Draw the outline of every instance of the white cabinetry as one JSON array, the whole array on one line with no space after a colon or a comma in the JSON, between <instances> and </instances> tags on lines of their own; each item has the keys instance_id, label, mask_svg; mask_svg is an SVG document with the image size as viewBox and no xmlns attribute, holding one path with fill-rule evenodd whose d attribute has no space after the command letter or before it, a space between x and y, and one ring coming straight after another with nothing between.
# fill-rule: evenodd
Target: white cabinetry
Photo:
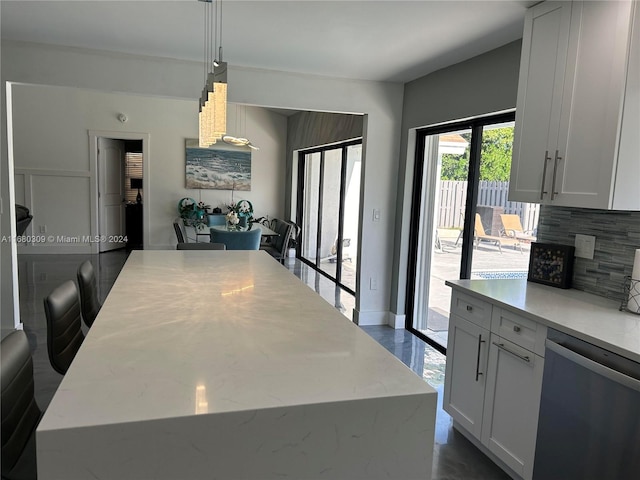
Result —
<instances>
[{"instance_id":1,"label":"white cabinetry","mask_svg":"<svg viewBox=\"0 0 640 480\"><path fill-rule=\"evenodd\" d=\"M527 479L532 479L538 416L542 381L544 358L492 333L488 364L481 441L488 449L521 477Z\"/></svg>"},{"instance_id":2,"label":"white cabinetry","mask_svg":"<svg viewBox=\"0 0 640 480\"><path fill-rule=\"evenodd\" d=\"M626 0L613 2L602 1L546 2L532 7L526 15L520 70L509 200L535 202L557 205L590 208L640 210L640 197L636 194L640 180L640 165L637 154L640 143L638 135L640 111L638 70L640 13L635 1Z\"/></svg>"},{"instance_id":3,"label":"white cabinetry","mask_svg":"<svg viewBox=\"0 0 640 480\"><path fill-rule=\"evenodd\" d=\"M451 315L449 322L449 329L445 383L444 400L445 410L461 425L479 439L481 434L485 389L485 377L488 353L489 331L455 315Z\"/></svg>"},{"instance_id":4,"label":"white cabinetry","mask_svg":"<svg viewBox=\"0 0 640 480\"><path fill-rule=\"evenodd\" d=\"M482 447L520 477L530 480L532 473L544 358L545 327L497 306L453 290L447 353L447 360L443 406L461 428L480 442Z\"/></svg>"}]
</instances>

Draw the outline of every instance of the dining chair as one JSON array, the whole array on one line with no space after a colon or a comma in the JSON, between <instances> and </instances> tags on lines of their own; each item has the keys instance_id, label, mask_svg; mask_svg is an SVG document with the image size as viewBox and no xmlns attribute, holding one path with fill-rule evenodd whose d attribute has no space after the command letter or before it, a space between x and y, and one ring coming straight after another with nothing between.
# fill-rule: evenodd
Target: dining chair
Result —
<instances>
[{"instance_id":1,"label":"dining chair","mask_svg":"<svg viewBox=\"0 0 640 480\"><path fill-rule=\"evenodd\" d=\"M208 214L207 217L207 226L211 227L212 226L226 225L226 216L222 214Z\"/></svg>"},{"instance_id":2,"label":"dining chair","mask_svg":"<svg viewBox=\"0 0 640 480\"><path fill-rule=\"evenodd\" d=\"M36 478L36 454L35 431L41 417L42 413L36 402L34 394L34 375L33 362L27 337L23 330L15 330L5 337L0 344L1 390L1 425L1 474L3 479Z\"/></svg>"},{"instance_id":3,"label":"dining chair","mask_svg":"<svg viewBox=\"0 0 640 480\"><path fill-rule=\"evenodd\" d=\"M201 242L199 243L178 243L176 247L178 251L179 250L226 250L226 245L222 243Z\"/></svg>"},{"instance_id":4,"label":"dining chair","mask_svg":"<svg viewBox=\"0 0 640 480\"><path fill-rule=\"evenodd\" d=\"M178 217L174 220L173 225L177 239L177 243L188 243L188 238L185 227L183 218Z\"/></svg>"},{"instance_id":5,"label":"dining chair","mask_svg":"<svg viewBox=\"0 0 640 480\"><path fill-rule=\"evenodd\" d=\"M57 287L44 299L44 303L47 326L47 343L49 359L54 370L64 375L67 371L72 362L84 339L81 327L81 313L78 290L73 280L68 280Z\"/></svg>"},{"instance_id":6,"label":"dining chair","mask_svg":"<svg viewBox=\"0 0 640 480\"><path fill-rule=\"evenodd\" d=\"M100 310L102 305L98 298L97 287L97 282L94 269L91 262L87 260L80 265L77 271L77 277L79 289L82 317L86 326L90 328Z\"/></svg>"},{"instance_id":7,"label":"dining chair","mask_svg":"<svg viewBox=\"0 0 640 480\"><path fill-rule=\"evenodd\" d=\"M241 231L228 231L214 228L210 228L210 238L212 243L221 243L225 244L227 250L258 250L260 245L261 231L259 228L253 228L249 230Z\"/></svg>"},{"instance_id":8,"label":"dining chair","mask_svg":"<svg viewBox=\"0 0 640 480\"><path fill-rule=\"evenodd\" d=\"M294 225L289 222L279 219L275 222L274 229L278 234L278 235L271 244L264 244L260 246L260 250L264 250L281 263L284 264L284 260L288 251L288 247L291 236L292 237L294 230Z\"/></svg>"}]
</instances>

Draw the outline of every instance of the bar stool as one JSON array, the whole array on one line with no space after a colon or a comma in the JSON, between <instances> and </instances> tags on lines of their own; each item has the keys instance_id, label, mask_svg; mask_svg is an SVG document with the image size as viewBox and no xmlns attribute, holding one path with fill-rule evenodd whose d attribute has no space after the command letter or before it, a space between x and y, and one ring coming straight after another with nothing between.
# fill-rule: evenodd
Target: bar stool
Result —
<instances>
[{"instance_id":1,"label":"bar stool","mask_svg":"<svg viewBox=\"0 0 640 480\"><path fill-rule=\"evenodd\" d=\"M97 283L93 267L91 261L84 261L79 267L77 271L77 277L80 295L80 300L82 313L82 317L86 326L91 327L102 305L98 299L97 288Z\"/></svg>"},{"instance_id":2,"label":"bar stool","mask_svg":"<svg viewBox=\"0 0 640 480\"><path fill-rule=\"evenodd\" d=\"M33 362L26 334L21 330L15 330L2 340L0 346L1 388L2 405L1 410L2 423L1 436L2 440L1 455L1 474L3 479L36 478L36 456L35 431L42 414L35 400L34 389Z\"/></svg>"},{"instance_id":3,"label":"bar stool","mask_svg":"<svg viewBox=\"0 0 640 480\"><path fill-rule=\"evenodd\" d=\"M81 313L78 290L74 281L68 280L52 291L44 300L44 304L47 323L47 340L48 352L51 365L58 373L65 375L84 339L81 327Z\"/></svg>"}]
</instances>

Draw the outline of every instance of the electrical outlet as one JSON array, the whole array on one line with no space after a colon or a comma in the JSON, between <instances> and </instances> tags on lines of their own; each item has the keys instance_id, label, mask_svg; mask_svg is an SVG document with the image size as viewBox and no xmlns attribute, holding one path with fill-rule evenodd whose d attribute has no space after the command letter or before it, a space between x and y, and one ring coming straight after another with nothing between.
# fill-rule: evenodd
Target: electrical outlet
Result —
<instances>
[{"instance_id":1,"label":"electrical outlet","mask_svg":"<svg viewBox=\"0 0 640 480\"><path fill-rule=\"evenodd\" d=\"M39 228L39 233L47 233L47 229L46 225L40 225Z\"/></svg>"},{"instance_id":2,"label":"electrical outlet","mask_svg":"<svg viewBox=\"0 0 640 480\"><path fill-rule=\"evenodd\" d=\"M380 210L378 209L373 209L373 213L372 218L373 222L379 222L380 220Z\"/></svg>"},{"instance_id":3,"label":"electrical outlet","mask_svg":"<svg viewBox=\"0 0 640 480\"><path fill-rule=\"evenodd\" d=\"M375 277L370 277L370 290L377 290L378 286L377 278Z\"/></svg>"},{"instance_id":4,"label":"electrical outlet","mask_svg":"<svg viewBox=\"0 0 640 480\"><path fill-rule=\"evenodd\" d=\"M581 258L592 259L594 258L594 254L596 238L595 236L576 234L575 239L575 256Z\"/></svg>"}]
</instances>

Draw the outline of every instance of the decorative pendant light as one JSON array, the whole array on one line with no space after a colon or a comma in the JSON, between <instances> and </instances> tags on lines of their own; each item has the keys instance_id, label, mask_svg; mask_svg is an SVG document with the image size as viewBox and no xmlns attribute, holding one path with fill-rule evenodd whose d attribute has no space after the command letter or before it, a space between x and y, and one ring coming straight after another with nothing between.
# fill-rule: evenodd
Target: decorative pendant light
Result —
<instances>
[{"instance_id":1,"label":"decorative pendant light","mask_svg":"<svg viewBox=\"0 0 640 480\"><path fill-rule=\"evenodd\" d=\"M222 0L198 0L205 3L204 65L205 75L205 83L199 103L199 144L200 148L206 148L214 144L226 134L227 110L227 63L222 61ZM214 58L216 50L219 56L218 60ZM218 17L218 3L220 3L220 14ZM219 49L217 44L219 35L220 41Z\"/></svg>"},{"instance_id":2,"label":"decorative pendant light","mask_svg":"<svg viewBox=\"0 0 640 480\"><path fill-rule=\"evenodd\" d=\"M235 119L236 123L235 128L235 132L244 132L246 136L246 105L242 106L235 104ZM248 147L254 150L259 150L259 148L251 143L247 138L228 135L224 135L222 139L225 143L238 147Z\"/></svg>"}]
</instances>

